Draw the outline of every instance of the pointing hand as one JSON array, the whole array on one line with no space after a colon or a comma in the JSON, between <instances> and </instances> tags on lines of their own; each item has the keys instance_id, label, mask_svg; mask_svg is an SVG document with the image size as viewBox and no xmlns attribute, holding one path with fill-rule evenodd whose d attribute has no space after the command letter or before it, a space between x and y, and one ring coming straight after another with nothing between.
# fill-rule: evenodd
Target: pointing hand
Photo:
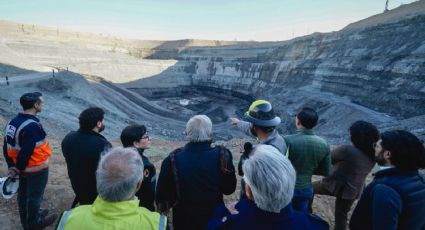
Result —
<instances>
[{"instance_id":1,"label":"pointing hand","mask_svg":"<svg viewBox=\"0 0 425 230\"><path fill-rule=\"evenodd\" d=\"M237 118L230 118L230 120L232 125L237 125L238 124L240 120Z\"/></svg>"}]
</instances>

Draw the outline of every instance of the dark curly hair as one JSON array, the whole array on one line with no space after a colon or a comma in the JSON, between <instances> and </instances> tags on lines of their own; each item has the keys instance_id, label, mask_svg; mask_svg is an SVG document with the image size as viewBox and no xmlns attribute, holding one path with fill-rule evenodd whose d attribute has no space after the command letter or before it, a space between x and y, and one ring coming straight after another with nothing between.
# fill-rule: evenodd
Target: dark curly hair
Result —
<instances>
[{"instance_id":1,"label":"dark curly hair","mask_svg":"<svg viewBox=\"0 0 425 230\"><path fill-rule=\"evenodd\" d=\"M365 154L371 158L374 158L375 154L374 147L374 143L378 141L380 137L379 135L380 135L378 130L374 125L370 123L365 121L360 120L355 122L351 125L349 129L351 141L355 147L362 151Z\"/></svg>"},{"instance_id":2,"label":"dark curly hair","mask_svg":"<svg viewBox=\"0 0 425 230\"><path fill-rule=\"evenodd\" d=\"M92 107L85 109L79 116L79 121L80 129L88 131L93 129L96 126L97 122L102 121L104 118L104 113L103 109L96 107Z\"/></svg>"}]
</instances>

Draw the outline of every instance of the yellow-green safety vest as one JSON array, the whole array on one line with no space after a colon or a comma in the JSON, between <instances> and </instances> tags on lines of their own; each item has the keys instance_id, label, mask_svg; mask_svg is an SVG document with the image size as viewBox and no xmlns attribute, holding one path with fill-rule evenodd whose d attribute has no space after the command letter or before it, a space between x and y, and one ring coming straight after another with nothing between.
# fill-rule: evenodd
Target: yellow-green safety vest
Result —
<instances>
[{"instance_id":1,"label":"yellow-green safety vest","mask_svg":"<svg viewBox=\"0 0 425 230\"><path fill-rule=\"evenodd\" d=\"M57 226L56 230L80 230L91 229L95 230L100 229L106 229L110 230L117 229L125 229L132 230L130 229L159 230L166 230L167 218L159 213L149 211L149 210L143 207L139 207L139 200L134 200L119 202L109 202L104 200L98 196L94 203L91 205L83 205L73 209L64 212Z\"/></svg>"}]
</instances>

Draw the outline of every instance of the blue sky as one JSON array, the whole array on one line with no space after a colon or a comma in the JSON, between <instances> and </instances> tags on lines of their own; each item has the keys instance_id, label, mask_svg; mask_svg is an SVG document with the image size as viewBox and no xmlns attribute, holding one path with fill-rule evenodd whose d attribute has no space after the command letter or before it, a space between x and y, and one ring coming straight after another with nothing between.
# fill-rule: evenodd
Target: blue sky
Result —
<instances>
[{"instance_id":1,"label":"blue sky","mask_svg":"<svg viewBox=\"0 0 425 230\"><path fill-rule=\"evenodd\" d=\"M0 19L9 20L24 23L43 25L52 27L99 33L106 35L143 39L168 40L191 38L198 39L225 40L256 40L260 41L269 40L284 40L315 32L326 32L338 30L350 23L383 12L385 0L241 0L89 0L0 0ZM392 9L403 4L414 2L416 0L390 0L389 8Z\"/></svg>"}]
</instances>

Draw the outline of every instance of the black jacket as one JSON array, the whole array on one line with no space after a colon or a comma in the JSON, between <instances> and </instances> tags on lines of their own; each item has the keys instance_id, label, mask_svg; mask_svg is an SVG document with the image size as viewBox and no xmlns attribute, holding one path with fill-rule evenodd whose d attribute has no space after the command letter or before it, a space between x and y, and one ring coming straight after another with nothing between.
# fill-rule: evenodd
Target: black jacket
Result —
<instances>
[{"instance_id":1,"label":"black jacket","mask_svg":"<svg viewBox=\"0 0 425 230\"><path fill-rule=\"evenodd\" d=\"M144 173L147 169L148 173L149 171L148 176L144 176L142 184L139 190L136 194L140 201L139 205L148 209L151 211L155 211L154 204L155 193L156 181L156 171L155 166L151 163L147 157L143 155L144 150L142 149L137 149L139 153L142 158L144 166Z\"/></svg>"},{"instance_id":2,"label":"black jacket","mask_svg":"<svg viewBox=\"0 0 425 230\"><path fill-rule=\"evenodd\" d=\"M76 197L73 206L78 202L80 205L87 204L92 204L97 197L96 180L95 174L102 151L103 152L113 146L100 134L93 131L78 130L70 132L63 140L61 145L63 154L67 163L68 173Z\"/></svg>"},{"instance_id":3,"label":"black jacket","mask_svg":"<svg viewBox=\"0 0 425 230\"><path fill-rule=\"evenodd\" d=\"M228 195L234 193L236 186L236 176L230 151L226 150L229 155L224 163L229 170L226 174L221 170L222 166L220 148L217 147L213 148L210 142L203 142L199 143L189 143L175 154L175 165L177 169L177 177L180 197L179 198L176 189L175 177L173 175L172 164L170 155L163 160L158 180L156 198L157 203L161 205L165 203L174 204L177 199L177 203L173 208L173 221L174 229L204 229L215 208L223 203L223 194Z\"/></svg>"}]
</instances>

